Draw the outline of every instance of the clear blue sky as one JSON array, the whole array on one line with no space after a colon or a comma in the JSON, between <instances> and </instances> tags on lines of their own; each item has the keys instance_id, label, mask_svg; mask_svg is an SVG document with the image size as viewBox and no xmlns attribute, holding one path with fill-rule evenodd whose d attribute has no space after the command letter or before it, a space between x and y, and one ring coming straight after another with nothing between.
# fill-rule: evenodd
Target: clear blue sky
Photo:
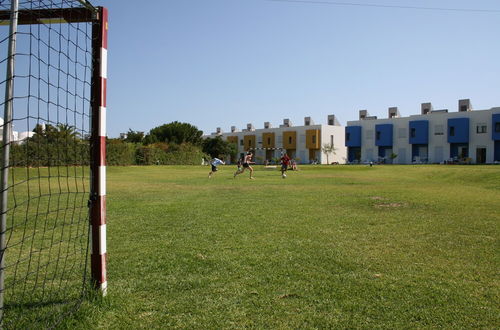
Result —
<instances>
[{"instance_id":1,"label":"clear blue sky","mask_svg":"<svg viewBox=\"0 0 500 330\"><path fill-rule=\"evenodd\" d=\"M213 132L218 125L228 132L232 124L240 128L251 122L259 129L265 120L277 125L289 117L293 123L302 124L304 116L310 116L318 123L326 123L327 114L335 114L344 126L347 120L357 120L359 109L367 109L372 116L387 117L387 107L398 106L403 116L419 113L421 102L432 102L435 109L446 108L456 112L458 98L471 98L475 109L484 109L500 105L500 13L455 12L278 2L259 0L151 0L147 1L93 0L93 4L106 6L110 10L108 81L108 136L115 137L129 129L147 131L156 126L176 120L193 124L206 133ZM500 10L500 2L495 0L342 0L356 3L434 7L493 9Z\"/></svg>"}]
</instances>

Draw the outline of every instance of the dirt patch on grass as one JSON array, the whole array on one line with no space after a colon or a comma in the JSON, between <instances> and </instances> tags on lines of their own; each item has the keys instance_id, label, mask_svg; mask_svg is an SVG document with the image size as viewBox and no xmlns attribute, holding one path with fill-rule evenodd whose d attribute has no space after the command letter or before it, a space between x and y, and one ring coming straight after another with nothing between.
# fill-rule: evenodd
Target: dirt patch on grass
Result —
<instances>
[{"instance_id":1,"label":"dirt patch on grass","mask_svg":"<svg viewBox=\"0 0 500 330\"><path fill-rule=\"evenodd\" d=\"M294 293L289 293L285 294L278 296L279 299L294 298L299 298L299 295Z\"/></svg>"},{"instance_id":2,"label":"dirt patch on grass","mask_svg":"<svg viewBox=\"0 0 500 330\"><path fill-rule=\"evenodd\" d=\"M383 200L384 198L385 197L377 196L371 196L370 199L375 200Z\"/></svg>"},{"instance_id":3,"label":"dirt patch on grass","mask_svg":"<svg viewBox=\"0 0 500 330\"><path fill-rule=\"evenodd\" d=\"M383 204L375 204L374 207L377 208L396 208L408 206L407 205L406 203L385 203Z\"/></svg>"}]
</instances>

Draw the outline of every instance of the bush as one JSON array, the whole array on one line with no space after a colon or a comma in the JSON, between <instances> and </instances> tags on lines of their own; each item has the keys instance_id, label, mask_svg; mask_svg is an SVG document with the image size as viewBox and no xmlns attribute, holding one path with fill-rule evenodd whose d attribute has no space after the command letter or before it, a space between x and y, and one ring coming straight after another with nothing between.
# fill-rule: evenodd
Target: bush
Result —
<instances>
[{"instance_id":1,"label":"bush","mask_svg":"<svg viewBox=\"0 0 500 330\"><path fill-rule=\"evenodd\" d=\"M154 145L148 145L144 146L139 146L136 150L135 156L136 163L140 165L144 165L163 164L165 159L166 152L159 148Z\"/></svg>"},{"instance_id":2,"label":"bush","mask_svg":"<svg viewBox=\"0 0 500 330\"><path fill-rule=\"evenodd\" d=\"M165 145L156 143L151 145L139 147L136 154L136 159L138 164L147 165L159 164L160 165L200 165L202 157L207 157L207 155L202 152L199 147L188 144L175 145L169 144L166 153L165 150Z\"/></svg>"},{"instance_id":3,"label":"bush","mask_svg":"<svg viewBox=\"0 0 500 330\"><path fill-rule=\"evenodd\" d=\"M107 140L106 161L107 165L131 165L136 164L136 144L124 142L120 140L115 139Z\"/></svg>"},{"instance_id":4,"label":"bush","mask_svg":"<svg viewBox=\"0 0 500 330\"><path fill-rule=\"evenodd\" d=\"M192 151L188 152L182 151L178 151L166 154L164 165L200 165L203 158L208 158L210 157L199 150L197 151Z\"/></svg>"},{"instance_id":5,"label":"bush","mask_svg":"<svg viewBox=\"0 0 500 330\"><path fill-rule=\"evenodd\" d=\"M56 141L51 143L44 141L29 141L22 144L15 144L11 145L10 154L10 162L11 166L34 167L57 166L66 166L64 165L77 166L86 165L90 164L90 149L87 141L77 140Z\"/></svg>"},{"instance_id":6,"label":"bush","mask_svg":"<svg viewBox=\"0 0 500 330\"><path fill-rule=\"evenodd\" d=\"M144 145L137 143L132 143L126 142L120 139L107 139L106 148L106 159L107 165L113 166L140 165L199 165L203 157L208 158L210 157L201 151L200 147L187 143L178 145L170 143L170 144L160 142L149 145ZM57 140L49 142L47 139L32 139L20 145L14 144L11 147L10 160L12 166L33 167L56 166L74 165L78 166L90 164L90 149L89 142L85 140Z\"/></svg>"}]
</instances>

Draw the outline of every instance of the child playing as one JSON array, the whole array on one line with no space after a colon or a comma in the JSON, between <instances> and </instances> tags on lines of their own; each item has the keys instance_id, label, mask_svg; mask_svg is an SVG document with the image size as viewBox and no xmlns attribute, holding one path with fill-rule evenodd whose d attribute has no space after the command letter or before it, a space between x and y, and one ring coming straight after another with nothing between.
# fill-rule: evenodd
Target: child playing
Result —
<instances>
[{"instance_id":1,"label":"child playing","mask_svg":"<svg viewBox=\"0 0 500 330\"><path fill-rule=\"evenodd\" d=\"M225 162L221 160L220 159L215 157L212 161L211 164L211 171L209 173L208 178L211 178L213 173L217 172L218 171L217 166L223 164L225 164Z\"/></svg>"}]
</instances>

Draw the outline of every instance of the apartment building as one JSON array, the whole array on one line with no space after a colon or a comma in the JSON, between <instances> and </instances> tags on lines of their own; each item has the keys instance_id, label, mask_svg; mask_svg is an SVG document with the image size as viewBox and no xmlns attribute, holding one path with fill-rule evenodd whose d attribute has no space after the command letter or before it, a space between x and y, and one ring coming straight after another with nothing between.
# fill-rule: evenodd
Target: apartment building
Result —
<instances>
[{"instance_id":1,"label":"apartment building","mask_svg":"<svg viewBox=\"0 0 500 330\"><path fill-rule=\"evenodd\" d=\"M359 120L347 122L345 129L345 145L347 149L347 159L348 163L378 162L404 164L421 163L474 163L479 164L500 162L500 106L486 110L474 110L469 99L458 100L458 111L450 112L446 109L434 110L431 103L422 103L420 114L401 118L397 107L388 108L388 118L382 119L369 115L367 110L360 110L359 115Z\"/></svg>"},{"instance_id":2,"label":"apartment building","mask_svg":"<svg viewBox=\"0 0 500 330\"><path fill-rule=\"evenodd\" d=\"M12 130L10 138L9 137L10 142L20 144L24 142L26 140L34 135L35 133L31 131L24 131L20 132ZM4 122L3 118L0 118L0 141L3 141L3 132Z\"/></svg>"},{"instance_id":3,"label":"apartment building","mask_svg":"<svg viewBox=\"0 0 500 330\"><path fill-rule=\"evenodd\" d=\"M282 124L274 128L270 122L265 122L263 128L255 128L252 123L247 124L247 128L240 131L234 126L231 127L231 131L226 133L219 128L213 133L209 137L221 136L225 140L235 143L238 147L238 153L242 154L250 150L255 152L255 159L256 163L261 164L268 160L281 157L282 150L286 150L289 156L294 159L300 164L315 163L324 164L336 162L337 163L345 163L347 158L347 150L344 139L345 135L344 127L340 125L335 115L328 115L326 124L315 124L311 117L305 117L303 125L295 127L289 119L284 119ZM333 145L335 149L333 153L327 153L323 151L322 147L326 145Z\"/></svg>"}]
</instances>

